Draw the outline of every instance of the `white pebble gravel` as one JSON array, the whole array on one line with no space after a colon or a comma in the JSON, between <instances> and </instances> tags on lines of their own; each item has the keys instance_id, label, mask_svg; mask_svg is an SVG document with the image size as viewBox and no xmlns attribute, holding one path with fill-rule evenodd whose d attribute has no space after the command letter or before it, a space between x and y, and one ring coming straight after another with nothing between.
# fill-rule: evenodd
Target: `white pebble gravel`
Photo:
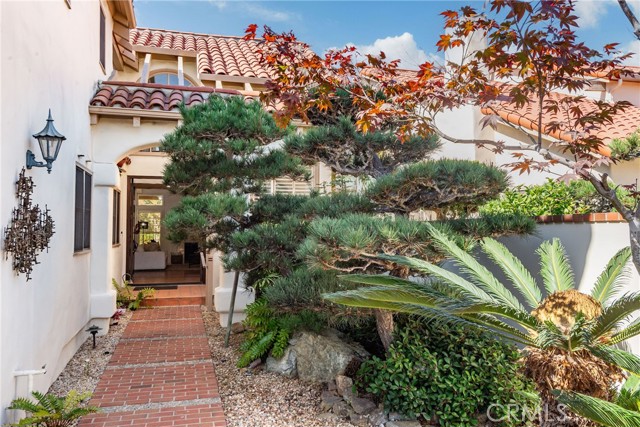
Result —
<instances>
[{"instance_id":1,"label":"white pebble gravel","mask_svg":"<svg viewBox=\"0 0 640 427\"><path fill-rule=\"evenodd\" d=\"M69 391L75 390L81 393L88 392L93 392L99 381L100 377L105 369L126 326L131 318L132 312L128 311L116 321L112 320L112 324L117 323L109 328L109 332L105 335L96 337L96 347L94 350L91 336L87 333L88 338L82 345L50 388L48 392L61 396L67 395Z\"/></svg>"},{"instance_id":2,"label":"white pebble gravel","mask_svg":"<svg viewBox=\"0 0 640 427\"><path fill-rule=\"evenodd\" d=\"M240 354L238 348L242 341L242 335L232 335L229 348L224 347L225 328L220 326L218 314L203 307L203 315L212 353L223 406L229 427L355 427L346 421L321 419L320 407L322 386L304 383L296 379L291 379L259 369L251 371L237 368L236 363Z\"/></svg>"}]
</instances>

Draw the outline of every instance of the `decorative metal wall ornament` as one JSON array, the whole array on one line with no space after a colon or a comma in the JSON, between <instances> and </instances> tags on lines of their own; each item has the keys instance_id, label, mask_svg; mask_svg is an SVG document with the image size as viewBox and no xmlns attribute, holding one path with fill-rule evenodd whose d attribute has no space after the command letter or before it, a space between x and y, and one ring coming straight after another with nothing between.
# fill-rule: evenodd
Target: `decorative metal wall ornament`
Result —
<instances>
[{"instance_id":1,"label":"decorative metal wall ornament","mask_svg":"<svg viewBox=\"0 0 640 427\"><path fill-rule=\"evenodd\" d=\"M35 186L31 177L25 177L25 168L23 168L16 183L16 196L18 200L18 207L13 209L11 221L4 231L4 243L5 259L9 258L10 252L13 257L13 269L18 273L26 274L27 281L31 279L31 274L34 266L38 263L37 258L40 252L49 248L49 243L54 231L54 221L49 214L49 210L46 205L44 210L40 209L39 205L32 205L31 197Z\"/></svg>"}]
</instances>

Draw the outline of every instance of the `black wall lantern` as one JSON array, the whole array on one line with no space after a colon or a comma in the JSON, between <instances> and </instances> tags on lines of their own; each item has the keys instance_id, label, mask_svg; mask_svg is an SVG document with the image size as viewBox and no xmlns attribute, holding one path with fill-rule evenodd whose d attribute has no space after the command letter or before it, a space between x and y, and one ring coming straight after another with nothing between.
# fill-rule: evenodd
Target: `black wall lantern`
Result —
<instances>
[{"instance_id":1,"label":"black wall lantern","mask_svg":"<svg viewBox=\"0 0 640 427\"><path fill-rule=\"evenodd\" d=\"M49 108L49 114L46 125L43 130L33 135L38 141L44 162L35 161L35 156L31 150L27 150L26 157L26 165L27 169L31 169L33 167L46 167L49 174L52 168L52 163L56 160L62 143L67 138L56 130L53 124L53 120L51 115L51 111Z\"/></svg>"}]
</instances>

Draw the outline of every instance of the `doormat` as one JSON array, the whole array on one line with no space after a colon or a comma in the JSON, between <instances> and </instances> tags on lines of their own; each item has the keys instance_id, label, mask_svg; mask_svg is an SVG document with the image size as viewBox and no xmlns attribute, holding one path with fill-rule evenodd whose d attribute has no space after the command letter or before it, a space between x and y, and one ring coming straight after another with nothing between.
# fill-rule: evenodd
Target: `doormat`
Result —
<instances>
[{"instance_id":1,"label":"doormat","mask_svg":"<svg viewBox=\"0 0 640 427\"><path fill-rule=\"evenodd\" d=\"M139 291L146 288L151 288L157 290L169 290L178 289L178 285L172 285L154 284L151 284L147 285L134 286L134 291Z\"/></svg>"}]
</instances>

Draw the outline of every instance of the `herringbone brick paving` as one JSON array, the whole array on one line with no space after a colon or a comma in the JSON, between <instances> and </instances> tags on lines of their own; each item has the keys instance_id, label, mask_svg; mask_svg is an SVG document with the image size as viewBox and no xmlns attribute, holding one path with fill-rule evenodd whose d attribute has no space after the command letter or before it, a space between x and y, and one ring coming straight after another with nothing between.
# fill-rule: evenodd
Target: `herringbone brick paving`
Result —
<instances>
[{"instance_id":1,"label":"herringbone brick paving","mask_svg":"<svg viewBox=\"0 0 640 427\"><path fill-rule=\"evenodd\" d=\"M95 390L90 404L101 408L101 412L82 418L78 427L118 427L122 426L143 427L227 427L220 398L212 359L199 306L179 306L139 310L135 312Z\"/></svg>"}]
</instances>

